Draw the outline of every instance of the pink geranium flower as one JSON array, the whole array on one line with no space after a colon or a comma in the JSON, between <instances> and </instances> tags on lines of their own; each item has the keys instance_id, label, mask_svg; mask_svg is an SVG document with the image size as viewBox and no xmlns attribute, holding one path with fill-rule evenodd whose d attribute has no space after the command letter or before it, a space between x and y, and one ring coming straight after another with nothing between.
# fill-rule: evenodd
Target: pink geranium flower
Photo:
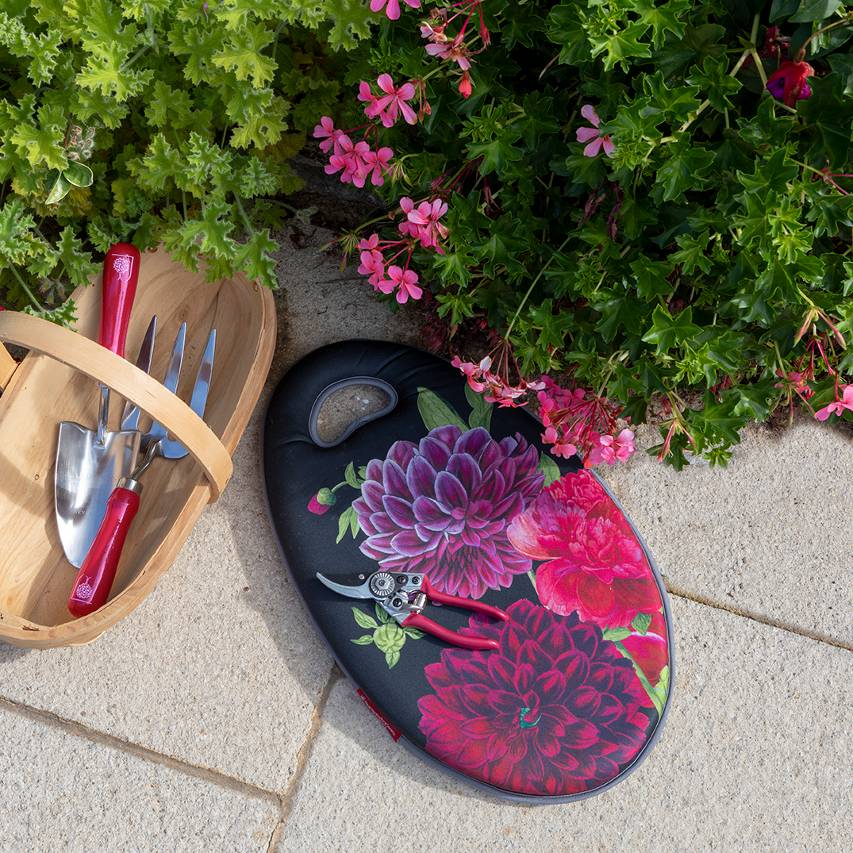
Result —
<instances>
[{"instance_id":1,"label":"pink geranium flower","mask_svg":"<svg viewBox=\"0 0 853 853\"><path fill-rule=\"evenodd\" d=\"M581 126L576 132L576 138L578 142L587 143L582 151L585 157L596 157L602 149L608 157L612 157L615 147L609 135L602 136L599 131L600 119L593 105L586 104L581 109L581 114L592 126Z\"/></svg>"},{"instance_id":2,"label":"pink geranium flower","mask_svg":"<svg viewBox=\"0 0 853 853\"><path fill-rule=\"evenodd\" d=\"M371 182L374 186L380 186L384 184L384 176L390 169L390 162L394 154L393 150L389 147L382 147L375 151L371 150L367 151L362 158L365 174L370 176Z\"/></svg>"},{"instance_id":3,"label":"pink geranium flower","mask_svg":"<svg viewBox=\"0 0 853 853\"><path fill-rule=\"evenodd\" d=\"M439 198L429 201L424 201L416 205L409 197L403 197L400 201L401 210L406 214L406 221L399 226L399 230L406 235L416 237L424 248L435 248L440 254L439 241L447 236L448 230L439 220L447 211L448 205Z\"/></svg>"},{"instance_id":4,"label":"pink geranium flower","mask_svg":"<svg viewBox=\"0 0 853 853\"><path fill-rule=\"evenodd\" d=\"M410 299L417 300L421 298L423 291L418 285L418 275L412 270L404 269L396 265L391 265L387 271L387 278L379 281L377 287L383 293L390 294L396 290L396 301L402 305Z\"/></svg>"},{"instance_id":5,"label":"pink geranium flower","mask_svg":"<svg viewBox=\"0 0 853 853\"><path fill-rule=\"evenodd\" d=\"M577 454L578 450L575 444L565 440L558 432L554 426L548 426L543 434L542 439L546 444L552 444L551 451L553 455L568 459Z\"/></svg>"},{"instance_id":6,"label":"pink geranium flower","mask_svg":"<svg viewBox=\"0 0 853 853\"><path fill-rule=\"evenodd\" d=\"M588 459L588 464L593 465L603 462L612 466L617 461L627 461L635 451L634 434L630 429L623 429L616 436L608 435L599 435L598 440L598 445L591 449Z\"/></svg>"},{"instance_id":7,"label":"pink geranium flower","mask_svg":"<svg viewBox=\"0 0 853 853\"><path fill-rule=\"evenodd\" d=\"M853 383L843 386L841 398L834 401L816 412L815 417L820 421L826 421L832 413L840 417L846 410L853 411Z\"/></svg>"},{"instance_id":8,"label":"pink geranium flower","mask_svg":"<svg viewBox=\"0 0 853 853\"><path fill-rule=\"evenodd\" d=\"M482 393L486 388L487 384L481 380L482 375L489 370L492 362L491 358L487 356L478 364L471 362L463 362L459 356L454 356L451 362L452 366L458 369L465 375L467 383L471 389L478 393Z\"/></svg>"},{"instance_id":9,"label":"pink geranium flower","mask_svg":"<svg viewBox=\"0 0 853 853\"><path fill-rule=\"evenodd\" d=\"M379 247L379 235L375 233L368 238L361 240L358 245L360 252L360 264L357 271L361 274L369 276L368 281L377 290L380 281L385 277L385 258Z\"/></svg>"},{"instance_id":10,"label":"pink geranium flower","mask_svg":"<svg viewBox=\"0 0 853 853\"><path fill-rule=\"evenodd\" d=\"M430 55L446 60L456 62L461 70L468 71L471 66L468 49L464 44L461 38L458 36L452 41L445 41L433 42L425 46L426 52Z\"/></svg>"},{"instance_id":11,"label":"pink geranium flower","mask_svg":"<svg viewBox=\"0 0 853 853\"><path fill-rule=\"evenodd\" d=\"M345 136L344 131L335 128L332 118L327 116L322 116L319 124L315 126L313 133L313 137L322 140L319 145L321 151L327 154L331 148L335 154L339 154L340 143L340 139Z\"/></svg>"},{"instance_id":12,"label":"pink geranium flower","mask_svg":"<svg viewBox=\"0 0 853 853\"><path fill-rule=\"evenodd\" d=\"M391 20L395 20L399 19L401 13L399 0L371 0L370 7L371 11L375 12L380 12L384 7L386 16ZM412 8L420 8L420 0L403 0L406 4Z\"/></svg>"},{"instance_id":13,"label":"pink geranium flower","mask_svg":"<svg viewBox=\"0 0 853 853\"><path fill-rule=\"evenodd\" d=\"M377 79L377 84L382 94L374 93L368 83L362 80L359 86L358 100L367 104L364 111L369 118L379 118L385 127L392 127L401 113L406 122L413 125L417 122L417 115L413 109L407 102L416 96L416 88L412 82L408 82L398 87L394 86L393 80L389 74L382 74Z\"/></svg>"}]
</instances>

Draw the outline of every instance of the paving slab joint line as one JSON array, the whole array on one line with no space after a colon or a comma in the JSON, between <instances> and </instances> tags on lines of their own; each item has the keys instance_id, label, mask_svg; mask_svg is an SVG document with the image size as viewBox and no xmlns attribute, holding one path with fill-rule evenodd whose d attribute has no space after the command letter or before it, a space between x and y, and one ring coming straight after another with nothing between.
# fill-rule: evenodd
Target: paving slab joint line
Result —
<instances>
[{"instance_id":1,"label":"paving slab joint line","mask_svg":"<svg viewBox=\"0 0 853 853\"><path fill-rule=\"evenodd\" d=\"M333 664L329 677L320 694L316 703L307 734L298 752L293 776L289 784L281 796L281 819L271 838L268 853L272 851L272 845L277 842L284 830L294 807L297 793L315 742L320 731L324 711L334 685L344 677L337 666Z\"/></svg>"},{"instance_id":2,"label":"paving slab joint line","mask_svg":"<svg viewBox=\"0 0 853 853\"><path fill-rule=\"evenodd\" d=\"M853 652L853 645L822 633L797 626L714 599L706 597L700 594L690 592L667 582L667 589L670 594L704 606L715 608L752 621L788 632L821 643Z\"/></svg>"},{"instance_id":3,"label":"paving slab joint line","mask_svg":"<svg viewBox=\"0 0 853 853\"><path fill-rule=\"evenodd\" d=\"M35 720L55 729L128 754L150 763L162 766L248 796L274 802L281 806L281 797L274 791L265 789L213 769L189 763L140 745L97 730L75 721L60 716L52 712L30 706L4 697L0 697L0 708L30 720Z\"/></svg>"}]
</instances>

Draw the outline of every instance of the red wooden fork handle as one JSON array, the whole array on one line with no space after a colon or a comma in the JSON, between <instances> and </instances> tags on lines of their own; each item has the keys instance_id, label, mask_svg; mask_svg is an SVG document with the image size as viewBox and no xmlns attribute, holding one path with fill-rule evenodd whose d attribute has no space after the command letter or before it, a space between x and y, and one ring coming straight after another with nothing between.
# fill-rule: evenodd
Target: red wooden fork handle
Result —
<instances>
[{"instance_id":1,"label":"red wooden fork handle","mask_svg":"<svg viewBox=\"0 0 853 853\"><path fill-rule=\"evenodd\" d=\"M480 601L460 597L437 591L429 583L428 578L424 576L421 588L430 600L440 604L454 606L477 612L498 620L507 621L509 617L506 612L498 608Z\"/></svg>"},{"instance_id":2,"label":"red wooden fork handle","mask_svg":"<svg viewBox=\"0 0 853 853\"><path fill-rule=\"evenodd\" d=\"M128 531L139 507L140 497L139 491L128 488L116 487L110 496L103 522L76 578L68 603L68 611L76 617L86 616L103 606L106 602L112 586Z\"/></svg>"},{"instance_id":3,"label":"red wooden fork handle","mask_svg":"<svg viewBox=\"0 0 853 853\"><path fill-rule=\"evenodd\" d=\"M480 650L484 651L495 650L499 649L499 643L495 640L477 636L464 635L448 629L422 614L418 613L409 615L401 624L405 627L411 627L419 629L449 644L472 650Z\"/></svg>"},{"instance_id":4,"label":"red wooden fork handle","mask_svg":"<svg viewBox=\"0 0 853 853\"><path fill-rule=\"evenodd\" d=\"M126 341L131 310L134 301L140 266L140 253L133 245L125 243L116 243L110 247L104 259L102 297L102 310L99 337L99 344L124 358Z\"/></svg>"}]
</instances>

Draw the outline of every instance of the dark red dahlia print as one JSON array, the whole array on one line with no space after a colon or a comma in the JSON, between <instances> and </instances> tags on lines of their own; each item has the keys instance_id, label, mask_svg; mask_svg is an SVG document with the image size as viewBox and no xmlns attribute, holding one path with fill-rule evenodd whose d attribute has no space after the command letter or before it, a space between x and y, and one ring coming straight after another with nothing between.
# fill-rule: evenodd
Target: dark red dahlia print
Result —
<instances>
[{"instance_id":1,"label":"dark red dahlia print","mask_svg":"<svg viewBox=\"0 0 853 853\"><path fill-rule=\"evenodd\" d=\"M367 466L361 496L352 503L361 528L368 536L359 548L365 555L378 561L384 568L427 573L434 589L465 597L480 598L489 589L508 587L515 575L529 571L532 560L512 547L507 537L507 525L541 492L545 476L538 470L539 452L519 435L495 441L483 427L462 432L456 425L434 428L417 444L403 440L393 443L385 460L373 459Z\"/></svg>"},{"instance_id":2,"label":"dark red dahlia print","mask_svg":"<svg viewBox=\"0 0 853 853\"><path fill-rule=\"evenodd\" d=\"M425 674L434 692L419 698L420 729L426 738L426 750L444 763L474 778L507 791L532 795L559 796L589 791L615 778L642 751L657 715L629 660L623 657L614 644L603 639L600 627L580 622L576 614L564 617L524 599L508 607L509 622L499 624L470 619L470 630L499 640L499 650L483 652L444 648L439 662L426 666Z\"/></svg>"},{"instance_id":3,"label":"dark red dahlia print","mask_svg":"<svg viewBox=\"0 0 853 853\"><path fill-rule=\"evenodd\" d=\"M597 479L589 471L579 471L556 480L541 493L524 512L515 517L507 531L509 540L521 554L543 562L536 571L536 588L540 599L550 610L565 615L576 611L583 621L595 623L603 628L628 627L639 613L653 614L662 608L660 593L642 546L625 518Z\"/></svg>"}]
</instances>

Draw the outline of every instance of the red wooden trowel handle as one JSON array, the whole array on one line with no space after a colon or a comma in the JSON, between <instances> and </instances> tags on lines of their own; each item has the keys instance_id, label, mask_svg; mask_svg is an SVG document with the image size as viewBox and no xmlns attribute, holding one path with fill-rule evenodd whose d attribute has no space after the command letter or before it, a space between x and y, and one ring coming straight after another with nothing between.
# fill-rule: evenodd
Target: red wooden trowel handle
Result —
<instances>
[{"instance_id":1,"label":"red wooden trowel handle","mask_svg":"<svg viewBox=\"0 0 853 853\"><path fill-rule=\"evenodd\" d=\"M136 291L140 264L140 253L136 247L127 243L116 243L110 247L104 259L101 321L98 343L120 356L124 357L129 320Z\"/></svg>"},{"instance_id":2,"label":"red wooden trowel handle","mask_svg":"<svg viewBox=\"0 0 853 853\"><path fill-rule=\"evenodd\" d=\"M140 494L128 488L116 487L110 496L103 522L76 578L68 603L68 610L76 617L86 616L104 605L110 593L128 531L140 505Z\"/></svg>"}]
</instances>

